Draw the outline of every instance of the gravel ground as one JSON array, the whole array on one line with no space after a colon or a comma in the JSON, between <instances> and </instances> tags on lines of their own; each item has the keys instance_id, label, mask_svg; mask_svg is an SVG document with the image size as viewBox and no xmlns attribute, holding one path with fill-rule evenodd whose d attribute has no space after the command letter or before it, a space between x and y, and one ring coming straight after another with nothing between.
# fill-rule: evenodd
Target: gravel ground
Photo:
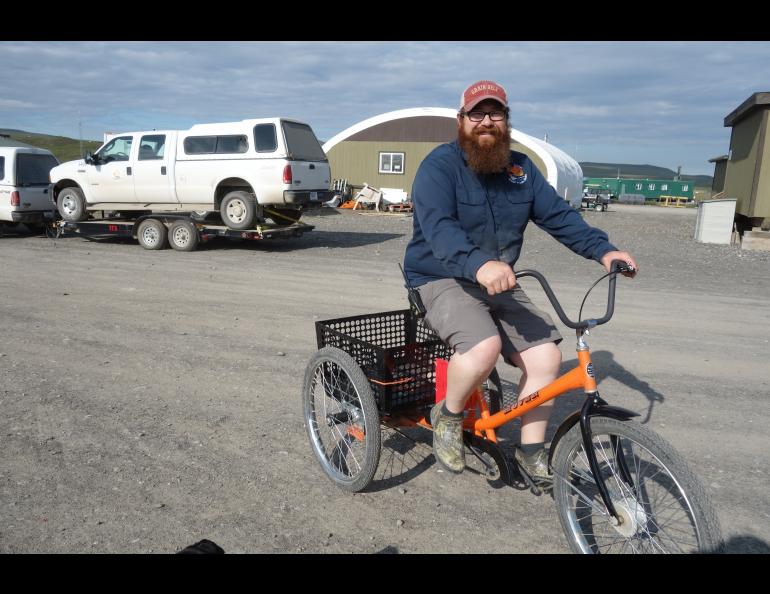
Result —
<instances>
[{"instance_id":1,"label":"gravel ground","mask_svg":"<svg viewBox=\"0 0 770 594\"><path fill-rule=\"evenodd\" d=\"M414 442L386 429L381 464L368 491L354 495L341 492L324 476L311 452L301 416L301 382L306 364L315 351L315 320L406 307L398 266L411 233L411 217L328 210L305 217L316 229L300 238L259 242L214 241L191 253L142 250L135 242L67 237L56 240L10 231L0 237L0 407L0 553L46 552L171 553L206 537L229 552L359 552L363 553L484 552L567 553L552 498L492 484L470 471L456 477L440 472L431 455L430 434L421 430L408 431ZM620 279L615 318L589 337L604 399L639 412L641 421L668 439L692 466L713 498L730 552L770 552L770 503L767 456L768 364L770 353L770 253L693 242L696 210L617 206L605 213L585 212L585 219L608 232L614 244L635 254L641 270L636 280ZM532 225L518 267L542 270L573 317L584 293L601 272L600 267L568 251ZM581 399L571 395L557 401L548 436ZM575 361L573 336L562 327L565 369ZM547 301L531 279L522 281L534 301L545 308ZM606 295L599 286L589 301L590 313L599 313ZM507 389L517 382L516 370L500 365ZM516 426L501 433L504 449L518 439Z\"/></svg>"}]
</instances>

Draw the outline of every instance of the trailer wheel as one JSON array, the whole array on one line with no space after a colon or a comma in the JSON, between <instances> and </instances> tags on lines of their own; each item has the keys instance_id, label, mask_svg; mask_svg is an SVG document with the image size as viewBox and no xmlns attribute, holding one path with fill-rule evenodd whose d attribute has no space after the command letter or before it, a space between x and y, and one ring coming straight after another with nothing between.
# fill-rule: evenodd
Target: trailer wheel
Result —
<instances>
[{"instance_id":1,"label":"trailer wheel","mask_svg":"<svg viewBox=\"0 0 770 594\"><path fill-rule=\"evenodd\" d=\"M167 240L167 230L165 225L157 219L150 218L142 221L139 225L137 231L137 238L140 244L144 249L153 250L165 249Z\"/></svg>"},{"instance_id":2,"label":"trailer wheel","mask_svg":"<svg viewBox=\"0 0 770 594\"><path fill-rule=\"evenodd\" d=\"M232 191L227 194L222 201L220 209L220 213L223 221L229 228L237 230L251 229L254 225L256 216L256 203L253 197L248 193L244 191Z\"/></svg>"},{"instance_id":3,"label":"trailer wheel","mask_svg":"<svg viewBox=\"0 0 770 594\"><path fill-rule=\"evenodd\" d=\"M57 200L57 209L63 220L70 222L79 222L86 219L87 215L84 196L79 187L67 187L60 191Z\"/></svg>"},{"instance_id":4,"label":"trailer wheel","mask_svg":"<svg viewBox=\"0 0 770 594\"><path fill-rule=\"evenodd\" d=\"M193 251L197 247L199 240L198 232L194 225L187 221L176 221L171 226L168 233L168 243L173 249L181 251Z\"/></svg>"}]
</instances>

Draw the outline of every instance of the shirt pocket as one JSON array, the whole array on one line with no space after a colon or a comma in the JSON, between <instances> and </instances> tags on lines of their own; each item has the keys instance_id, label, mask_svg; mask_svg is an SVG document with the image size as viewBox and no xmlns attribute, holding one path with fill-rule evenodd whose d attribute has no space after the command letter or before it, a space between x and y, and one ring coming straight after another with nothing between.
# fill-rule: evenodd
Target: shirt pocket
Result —
<instances>
[{"instance_id":1,"label":"shirt pocket","mask_svg":"<svg viewBox=\"0 0 770 594\"><path fill-rule=\"evenodd\" d=\"M506 189L505 198L510 204L521 205L531 204L534 200L534 196L530 188L526 187L519 188Z\"/></svg>"},{"instance_id":2,"label":"shirt pocket","mask_svg":"<svg viewBox=\"0 0 770 594\"><path fill-rule=\"evenodd\" d=\"M482 232L486 224L488 206L485 191L472 191L461 193L457 198L458 218L461 225L468 233Z\"/></svg>"}]
</instances>

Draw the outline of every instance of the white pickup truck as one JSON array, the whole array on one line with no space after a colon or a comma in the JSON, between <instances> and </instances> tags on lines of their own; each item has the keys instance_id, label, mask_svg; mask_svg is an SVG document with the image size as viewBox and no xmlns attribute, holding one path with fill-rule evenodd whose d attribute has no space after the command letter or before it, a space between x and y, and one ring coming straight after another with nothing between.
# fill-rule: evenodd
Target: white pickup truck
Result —
<instances>
[{"instance_id":1,"label":"white pickup truck","mask_svg":"<svg viewBox=\"0 0 770 594\"><path fill-rule=\"evenodd\" d=\"M166 211L219 212L224 223L231 229L250 229L268 219L278 225L289 225L298 221L304 208L318 206L331 198L330 186L331 174L328 160L310 126L299 121L283 118L265 118L213 124L200 124L183 131L170 130L131 132L110 135L96 152L82 160L66 162L51 170L52 199L64 221L76 222L86 219L91 211Z\"/></svg>"},{"instance_id":2,"label":"white pickup truck","mask_svg":"<svg viewBox=\"0 0 770 594\"><path fill-rule=\"evenodd\" d=\"M49 196L49 171L59 163L56 158L49 150L31 147L10 147L0 147L0 223L11 226L17 223L23 223L35 229L42 228L45 222L53 218L54 213Z\"/></svg>"}]
</instances>

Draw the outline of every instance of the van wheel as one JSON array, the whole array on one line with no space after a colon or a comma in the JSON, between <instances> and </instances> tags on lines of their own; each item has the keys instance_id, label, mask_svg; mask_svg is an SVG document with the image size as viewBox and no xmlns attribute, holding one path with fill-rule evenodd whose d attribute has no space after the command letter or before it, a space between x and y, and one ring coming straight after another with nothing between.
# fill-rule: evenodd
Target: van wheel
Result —
<instances>
[{"instance_id":1,"label":"van wheel","mask_svg":"<svg viewBox=\"0 0 770 594\"><path fill-rule=\"evenodd\" d=\"M232 191L225 196L221 204L220 213L223 221L229 228L239 230L249 229L254 226L256 215L256 204L254 199L249 193L242 191Z\"/></svg>"},{"instance_id":2,"label":"van wheel","mask_svg":"<svg viewBox=\"0 0 770 594\"><path fill-rule=\"evenodd\" d=\"M168 243L174 249L180 251L192 251L196 249L199 239L198 233L196 228L192 223L185 221L178 221L172 224L168 232Z\"/></svg>"},{"instance_id":3,"label":"van wheel","mask_svg":"<svg viewBox=\"0 0 770 594\"><path fill-rule=\"evenodd\" d=\"M166 247L167 235L167 230L165 225L157 219L145 219L139 225L137 231L137 236L139 243L144 249L153 250L158 250Z\"/></svg>"},{"instance_id":4,"label":"van wheel","mask_svg":"<svg viewBox=\"0 0 770 594\"><path fill-rule=\"evenodd\" d=\"M62 190L59 194L57 200L57 209L63 220L70 222L77 222L85 220L87 216L85 205L85 200L82 191L76 187L69 187Z\"/></svg>"}]
</instances>

